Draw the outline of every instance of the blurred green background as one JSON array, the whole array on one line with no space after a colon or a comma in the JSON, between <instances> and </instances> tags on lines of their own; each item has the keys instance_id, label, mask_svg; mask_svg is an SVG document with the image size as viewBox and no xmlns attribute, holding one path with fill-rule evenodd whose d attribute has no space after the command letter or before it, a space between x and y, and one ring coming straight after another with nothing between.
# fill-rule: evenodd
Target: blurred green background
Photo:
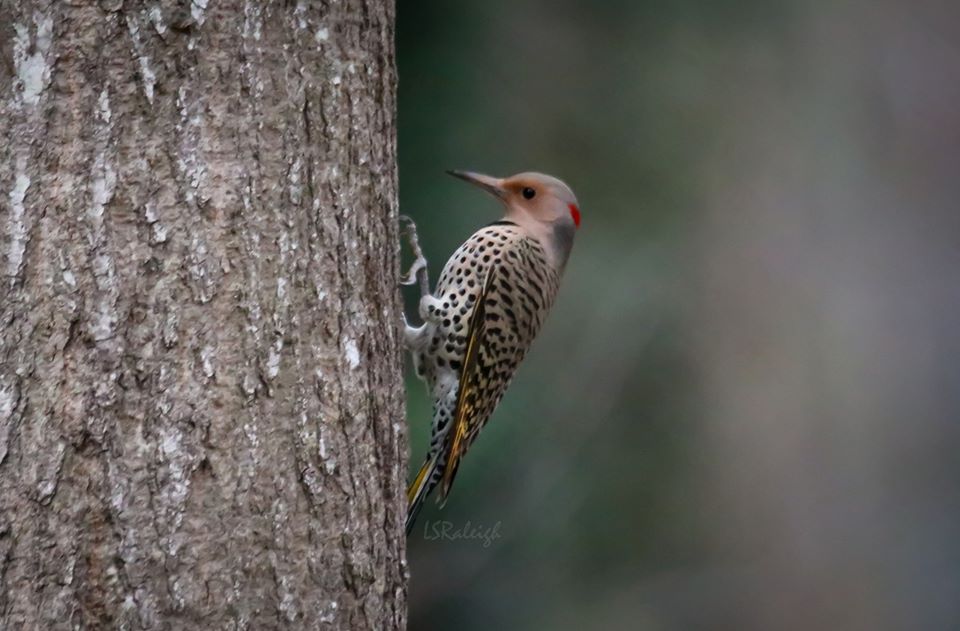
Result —
<instances>
[{"instance_id":1,"label":"blurred green background","mask_svg":"<svg viewBox=\"0 0 960 631\"><path fill-rule=\"evenodd\" d=\"M535 169L563 178L578 194L583 220L556 307L503 402L461 467L453 494L442 512L430 501L410 539L410 627L419 629L960 629L960 8L956 2L678 1L398 1L399 126L401 209L417 220L434 281L447 257L472 231L500 216L496 201L442 172L455 167L501 176ZM413 467L420 465L428 437L429 405L423 385L408 382ZM493 542L431 538L438 521L499 534Z\"/></svg>"}]
</instances>

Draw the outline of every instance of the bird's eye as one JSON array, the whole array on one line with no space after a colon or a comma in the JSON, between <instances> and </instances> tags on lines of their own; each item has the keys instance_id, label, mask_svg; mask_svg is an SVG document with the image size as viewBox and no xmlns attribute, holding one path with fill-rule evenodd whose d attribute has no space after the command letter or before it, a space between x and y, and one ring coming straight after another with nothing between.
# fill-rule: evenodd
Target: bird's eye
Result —
<instances>
[{"instance_id":1,"label":"bird's eye","mask_svg":"<svg viewBox=\"0 0 960 631\"><path fill-rule=\"evenodd\" d=\"M522 190L522 196L528 200L534 198L536 194L536 192L533 188L529 187L524 187Z\"/></svg>"}]
</instances>

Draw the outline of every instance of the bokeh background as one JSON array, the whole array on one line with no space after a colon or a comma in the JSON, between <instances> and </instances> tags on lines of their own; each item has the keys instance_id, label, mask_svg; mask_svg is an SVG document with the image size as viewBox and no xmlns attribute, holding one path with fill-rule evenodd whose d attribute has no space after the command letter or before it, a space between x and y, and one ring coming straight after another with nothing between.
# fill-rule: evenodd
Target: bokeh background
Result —
<instances>
[{"instance_id":1,"label":"bokeh background","mask_svg":"<svg viewBox=\"0 0 960 631\"><path fill-rule=\"evenodd\" d=\"M402 211L417 219L435 280L446 257L476 228L498 217L499 207L490 197L442 173L452 167L502 175L537 169L566 179L578 194L583 221L555 310L502 404L461 468L452 498L441 512L430 502L409 542L411 629L620 629L959 629L960 612L960 4L943 2L751 0L604 1L536 0L398 0L399 134ZM409 380L412 466L419 466L427 441L430 407L421 383ZM432 539L428 530L440 520L476 531L498 527L496 541Z\"/></svg>"}]
</instances>

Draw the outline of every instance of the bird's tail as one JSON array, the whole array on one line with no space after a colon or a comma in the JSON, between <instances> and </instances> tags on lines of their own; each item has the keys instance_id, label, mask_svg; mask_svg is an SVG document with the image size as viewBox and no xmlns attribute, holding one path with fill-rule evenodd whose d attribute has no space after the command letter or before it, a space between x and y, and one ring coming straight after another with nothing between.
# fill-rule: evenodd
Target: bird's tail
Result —
<instances>
[{"instance_id":1,"label":"bird's tail","mask_svg":"<svg viewBox=\"0 0 960 631\"><path fill-rule=\"evenodd\" d=\"M408 511L406 521L406 534L409 535L411 531L417 516L422 507L424 501L435 484L431 486L431 481L434 477L434 472L437 466L438 454L436 454L432 457L427 459L422 466L413 482L410 486L407 493L408 503Z\"/></svg>"}]
</instances>

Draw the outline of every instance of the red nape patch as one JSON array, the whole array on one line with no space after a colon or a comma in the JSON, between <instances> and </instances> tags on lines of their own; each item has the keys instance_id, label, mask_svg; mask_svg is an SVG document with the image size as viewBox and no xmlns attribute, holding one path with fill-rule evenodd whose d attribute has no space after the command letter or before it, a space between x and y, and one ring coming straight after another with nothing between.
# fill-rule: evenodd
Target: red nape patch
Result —
<instances>
[{"instance_id":1,"label":"red nape patch","mask_svg":"<svg viewBox=\"0 0 960 631\"><path fill-rule=\"evenodd\" d=\"M579 228L581 221L581 217L579 209L576 205L571 203L569 206L570 212L575 224L575 226Z\"/></svg>"}]
</instances>

